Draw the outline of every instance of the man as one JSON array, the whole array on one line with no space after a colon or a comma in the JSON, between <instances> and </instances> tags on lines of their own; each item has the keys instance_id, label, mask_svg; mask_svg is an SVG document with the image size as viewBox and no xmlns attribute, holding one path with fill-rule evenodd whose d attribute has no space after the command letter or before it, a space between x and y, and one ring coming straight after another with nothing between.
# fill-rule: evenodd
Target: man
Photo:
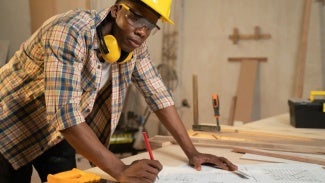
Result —
<instances>
[{"instance_id":1,"label":"man","mask_svg":"<svg viewBox=\"0 0 325 183\"><path fill-rule=\"evenodd\" d=\"M37 169L42 181L46 181L47 175L71 169L76 166L74 156L75 150L101 169L114 177L120 182L154 182L162 166L159 161L146 159L135 161L130 165L126 165L107 149L110 137L114 131L120 116L128 85L133 82L143 94L148 104L179 144L187 156L191 165L200 170L202 164L211 164L226 170L234 170L238 168L225 158L198 152L191 142L186 130L176 111L171 94L167 90L151 62L145 41L154 30L159 28L156 24L159 18L168 23L173 23L169 18L171 0L118 0L113 6L100 12L77 10L58 15L48 20L24 43L7 64L0 69L0 182L30 182L32 165Z\"/></svg>"}]
</instances>

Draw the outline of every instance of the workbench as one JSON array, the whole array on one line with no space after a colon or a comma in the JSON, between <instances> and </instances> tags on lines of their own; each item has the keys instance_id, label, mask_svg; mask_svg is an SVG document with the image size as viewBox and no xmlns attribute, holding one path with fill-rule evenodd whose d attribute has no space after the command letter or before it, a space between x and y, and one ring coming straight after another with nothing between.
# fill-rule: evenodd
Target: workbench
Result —
<instances>
[{"instance_id":1,"label":"workbench","mask_svg":"<svg viewBox=\"0 0 325 183\"><path fill-rule=\"evenodd\" d=\"M243 124L245 125L225 126L225 128L226 128L242 130L247 130L263 132L278 134L282 134L289 135L304 137L312 138L321 139L325 140L325 129L302 128L296 128L291 125L290 124L290 117L289 113L284 113L286 114L282 114L263 119L247 123Z\"/></svg>"},{"instance_id":2,"label":"workbench","mask_svg":"<svg viewBox=\"0 0 325 183\"><path fill-rule=\"evenodd\" d=\"M291 126L289 122L289 114L284 114L268 118L236 126L229 126L221 125L221 135L225 130L224 134L233 131L237 133L242 131L249 132L263 133L280 135L289 135L291 140L292 137L303 138L307 138L316 139L317 143L321 143L325 142L325 129L298 129ZM186 156L178 145L174 143L168 143L162 142L161 144L162 148L156 148L153 152L155 159L159 160L164 166L175 166L175 167L189 163ZM224 144L220 146L207 145L203 143L203 145L198 144L194 143L200 152L208 153L216 155L225 157L230 160L234 163L239 165L258 164L265 163L265 161L248 159L242 159L243 154L239 153L233 152L232 146L234 145ZM142 159L148 159L149 157L148 153L144 152L139 154L122 159L123 163L129 164L135 160ZM95 173L106 179L111 180L115 180L112 177L96 167L92 168L87 170L87 171ZM202 135L199 131L199 135L195 135L193 131L189 129L189 134L192 139L193 135L198 136ZM325 153L317 156L325 159ZM157 142L155 142L155 136L151 142L157 145ZM207 135L203 131L203 135Z\"/></svg>"},{"instance_id":3,"label":"workbench","mask_svg":"<svg viewBox=\"0 0 325 183\"><path fill-rule=\"evenodd\" d=\"M160 148L153 150L153 152L155 159L159 160L163 165L164 166L179 166L188 163L187 157L185 155L179 146L174 144L171 144L164 147L165 148ZM223 156L227 158L236 164L247 164L260 163L260 161L246 160L241 159L239 158L243 155L242 154L231 152L231 149L221 148L215 148L200 146L198 146L197 149L202 152L213 154L219 156ZM143 159L149 159L149 156L147 152L143 152L145 153L139 153L139 154L122 159L123 163L129 164L136 160ZM107 174L100 169L96 167L86 170L101 176L102 178L110 180L114 180L111 176Z\"/></svg>"}]
</instances>

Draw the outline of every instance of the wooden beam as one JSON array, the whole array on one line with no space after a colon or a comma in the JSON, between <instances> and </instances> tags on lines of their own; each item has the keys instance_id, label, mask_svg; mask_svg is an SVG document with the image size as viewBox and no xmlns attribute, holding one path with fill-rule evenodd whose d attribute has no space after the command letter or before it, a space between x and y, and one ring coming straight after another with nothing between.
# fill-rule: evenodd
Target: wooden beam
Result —
<instances>
[{"instance_id":1,"label":"wooden beam","mask_svg":"<svg viewBox=\"0 0 325 183\"><path fill-rule=\"evenodd\" d=\"M197 75L193 75L192 77L193 91L193 121L194 125L198 125L199 124L199 120L198 103L198 79Z\"/></svg>"},{"instance_id":2,"label":"wooden beam","mask_svg":"<svg viewBox=\"0 0 325 183\"><path fill-rule=\"evenodd\" d=\"M228 125L232 126L234 125L235 109L236 109L237 97L235 96L234 95L231 101L230 112L229 111Z\"/></svg>"},{"instance_id":3,"label":"wooden beam","mask_svg":"<svg viewBox=\"0 0 325 183\"><path fill-rule=\"evenodd\" d=\"M240 61L241 66L240 73L238 80L236 95L236 103L232 105L235 106L234 111L234 113L230 113L230 115L235 115L228 118L230 119L242 121L246 123L251 121L252 112L253 108L253 103L255 84L256 79L258 62L263 62L268 61L266 57L232 57L227 59L229 60L227 61ZM234 123L230 121L229 121L228 123Z\"/></svg>"},{"instance_id":4,"label":"wooden beam","mask_svg":"<svg viewBox=\"0 0 325 183\"><path fill-rule=\"evenodd\" d=\"M44 21L57 13L56 5L56 1L54 0L45 0L47 1L41 0L29 0L29 5L30 3L29 9L30 7L31 26L31 30L32 34L34 32L41 26Z\"/></svg>"},{"instance_id":5,"label":"wooden beam","mask_svg":"<svg viewBox=\"0 0 325 183\"><path fill-rule=\"evenodd\" d=\"M257 149L239 148L235 148L234 147L233 152L243 153L247 153L266 156L272 157L285 159L302 162L308 163L312 163L316 164L323 165L325 166L325 159L307 157L303 156L295 155L289 155L278 152L273 152L262 150Z\"/></svg>"},{"instance_id":6,"label":"wooden beam","mask_svg":"<svg viewBox=\"0 0 325 183\"><path fill-rule=\"evenodd\" d=\"M296 66L296 73L294 87L294 97L298 98L302 98L303 94L304 81L305 71L306 60L308 41L308 35L310 20L311 10L312 0L305 0L304 10L303 17L302 28L301 35L298 52L298 58Z\"/></svg>"},{"instance_id":7,"label":"wooden beam","mask_svg":"<svg viewBox=\"0 0 325 183\"><path fill-rule=\"evenodd\" d=\"M254 29L254 34L240 34L238 28L234 28L233 30L233 34L231 35L229 35L229 39L233 41L233 44L237 44L239 41L240 40L255 40L266 39L270 39L271 37L271 35L269 34L262 34L259 26L256 26Z\"/></svg>"},{"instance_id":8,"label":"wooden beam","mask_svg":"<svg viewBox=\"0 0 325 183\"><path fill-rule=\"evenodd\" d=\"M304 141L300 143L296 142L292 144L289 143L292 142L284 137L281 144L277 141L273 142L265 141L260 141L246 140L245 138L241 139L228 138L221 138L216 134L211 136L211 138L203 138L198 134L190 137L194 145L202 146L215 147L223 148L248 147L261 149L268 150L278 151L291 152L301 153L320 154L325 154L325 147L321 147L320 143L324 144L324 141L310 140L309 144ZM155 143L155 146L161 147L165 144L172 143L177 144L176 140L171 136L158 136L160 135L150 138L150 142ZM270 139L272 137L267 137ZM315 141L315 143L312 142Z\"/></svg>"},{"instance_id":9,"label":"wooden beam","mask_svg":"<svg viewBox=\"0 0 325 183\"><path fill-rule=\"evenodd\" d=\"M252 61L255 60L262 62L266 62L267 60L267 58L265 57L232 57L228 58L228 61L233 61L231 62L237 61L248 60Z\"/></svg>"}]
</instances>

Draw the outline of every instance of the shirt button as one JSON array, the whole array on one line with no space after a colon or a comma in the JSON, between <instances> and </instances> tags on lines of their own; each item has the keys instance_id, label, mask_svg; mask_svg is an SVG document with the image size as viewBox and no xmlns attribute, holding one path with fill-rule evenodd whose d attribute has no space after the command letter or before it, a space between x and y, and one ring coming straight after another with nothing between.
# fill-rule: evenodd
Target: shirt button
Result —
<instances>
[{"instance_id":1,"label":"shirt button","mask_svg":"<svg viewBox=\"0 0 325 183\"><path fill-rule=\"evenodd\" d=\"M86 108L86 112L89 113L90 111L89 107L87 110Z\"/></svg>"}]
</instances>

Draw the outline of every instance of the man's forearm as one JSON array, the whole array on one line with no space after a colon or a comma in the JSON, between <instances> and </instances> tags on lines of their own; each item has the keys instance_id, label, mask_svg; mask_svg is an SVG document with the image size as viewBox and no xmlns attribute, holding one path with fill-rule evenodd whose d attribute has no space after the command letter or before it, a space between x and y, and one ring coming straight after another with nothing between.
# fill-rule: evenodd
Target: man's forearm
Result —
<instances>
[{"instance_id":1,"label":"man's forearm","mask_svg":"<svg viewBox=\"0 0 325 183\"><path fill-rule=\"evenodd\" d=\"M86 158L104 171L111 175L115 178L119 177L121 173L125 169L125 164L120 160L104 146L93 132L85 122L81 124L77 125L61 131L64 137L75 149L78 153L82 155Z\"/></svg>"},{"instance_id":2,"label":"man's forearm","mask_svg":"<svg viewBox=\"0 0 325 183\"><path fill-rule=\"evenodd\" d=\"M157 111L155 113L160 120L172 135L179 144L185 153L189 158L198 153L191 140L188 135L187 131L178 114L175 107L171 106Z\"/></svg>"}]
</instances>

